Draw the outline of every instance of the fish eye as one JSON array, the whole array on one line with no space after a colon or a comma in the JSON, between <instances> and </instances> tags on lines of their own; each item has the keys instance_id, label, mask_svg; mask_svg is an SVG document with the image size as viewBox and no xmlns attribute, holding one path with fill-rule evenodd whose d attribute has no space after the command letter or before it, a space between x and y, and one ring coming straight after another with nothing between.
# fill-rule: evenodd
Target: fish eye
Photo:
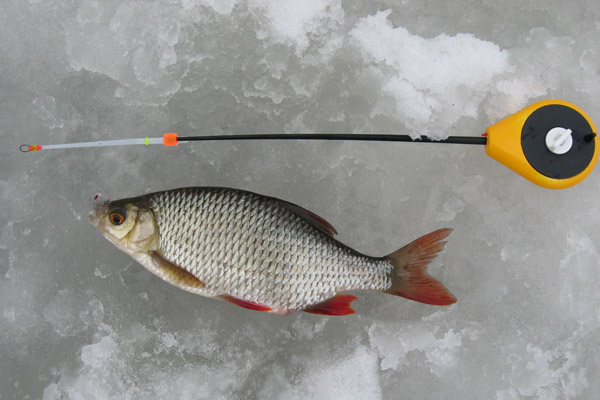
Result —
<instances>
[{"instance_id":1,"label":"fish eye","mask_svg":"<svg viewBox=\"0 0 600 400\"><path fill-rule=\"evenodd\" d=\"M114 225L120 225L124 222L126 218L124 210L119 210L114 211L110 213L109 218L110 222Z\"/></svg>"}]
</instances>

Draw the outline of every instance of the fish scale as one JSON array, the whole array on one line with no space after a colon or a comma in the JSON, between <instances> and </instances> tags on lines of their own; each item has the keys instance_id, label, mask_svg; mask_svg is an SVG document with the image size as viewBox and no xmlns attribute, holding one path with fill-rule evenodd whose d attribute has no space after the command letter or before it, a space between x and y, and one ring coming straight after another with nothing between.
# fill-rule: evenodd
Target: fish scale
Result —
<instances>
[{"instance_id":1,"label":"fish scale","mask_svg":"<svg viewBox=\"0 0 600 400\"><path fill-rule=\"evenodd\" d=\"M361 289L385 290L392 284L389 275L392 266L387 260L363 256L316 229L284 206L279 200L246 192L222 188L195 188L154 193L145 197L154 214L159 233L159 246L164 257L192 274L205 284L204 294L210 296L228 295L266 305L275 309L296 310L321 302L344 290Z\"/></svg>"}]
</instances>

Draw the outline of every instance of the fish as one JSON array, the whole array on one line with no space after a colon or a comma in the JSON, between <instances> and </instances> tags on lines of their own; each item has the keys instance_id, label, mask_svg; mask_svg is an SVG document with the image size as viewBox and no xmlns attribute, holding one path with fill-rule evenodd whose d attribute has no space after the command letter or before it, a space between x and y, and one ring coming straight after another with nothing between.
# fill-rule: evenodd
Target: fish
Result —
<instances>
[{"instance_id":1,"label":"fish","mask_svg":"<svg viewBox=\"0 0 600 400\"><path fill-rule=\"evenodd\" d=\"M114 201L95 201L89 216L90 222L113 244L161 279L191 293L227 301L244 308L283 315L298 311L326 315L347 315L355 313L350 304L358 298L346 292L361 290L373 290L432 305L449 305L456 302L456 298L437 280L426 272L427 266L445 246L445 239L453 229L447 228L436 230L383 257L373 257L361 253L335 239L336 229L322 217L291 202L243 190L221 187L189 187L162 191Z\"/></svg>"}]
</instances>

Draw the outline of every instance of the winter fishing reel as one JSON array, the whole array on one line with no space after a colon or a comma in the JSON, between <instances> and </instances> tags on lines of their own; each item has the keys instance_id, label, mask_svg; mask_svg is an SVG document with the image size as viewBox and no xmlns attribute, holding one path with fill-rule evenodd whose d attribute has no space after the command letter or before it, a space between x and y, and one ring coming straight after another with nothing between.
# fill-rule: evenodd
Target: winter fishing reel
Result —
<instances>
[{"instance_id":1,"label":"winter fishing reel","mask_svg":"<svg viewBox=\"0 0 600 400\"><path fill-rule=\"evenodd\" d=\"M560 189L572 186L580 182L589 175L598 158L598 136L591 120L580 108L567 102L559 100L546 100L535 103L497 123L487 129L486 153L490 156L527 179L545 188Z\"/></svg>"},{"instance_id":2,"label":"winter fishing reel","mask_svg":"<svg viewBox=\"0 0 600 400\"><path fill-rule=\"evenodd\" d=\"M572 186L580 182L589 175L598 158L599 140L593 123L581 109L570 103L559 100L546 100L535 103L489 127L481 137L459 136L451 136L442 140L435 140L424 137L414 140L410 135L382 134L334 134L324 133L248 134L193 136L180 137L175 133L165 133L162 138L137 138L78 143L44 145L21 145L20 150L25 153L45 149L63 149L68 148L163 144L165 146L175 146L181 143L196 141L267 140L325 140L374 141L469 144L485 145L485 153L532 182L545 188L560 189Z\"/></svg>"}]
</instances>

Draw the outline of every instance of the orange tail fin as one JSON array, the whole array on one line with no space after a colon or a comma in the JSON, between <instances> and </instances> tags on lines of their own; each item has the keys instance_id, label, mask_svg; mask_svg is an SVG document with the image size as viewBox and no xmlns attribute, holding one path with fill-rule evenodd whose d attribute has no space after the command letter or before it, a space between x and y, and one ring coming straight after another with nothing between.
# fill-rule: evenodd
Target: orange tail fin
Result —
<instances>
[{"instance_id":1,"label":"orange tail fin","mask_svg":"<svg viewBox=\"0 0 600 400\"><path fill-rule=\"evenodd\" d=\"M450 234L452 229L447 228L432 232L416 240L399 250L387 256L394 268L391 272L392 286L385 292L420 302L433 305L449 305L456 302L456 298L438 281L429 275L426 270L427 266L443 248L446 242L442 240Z\"/></svg>"}]
</instances>

